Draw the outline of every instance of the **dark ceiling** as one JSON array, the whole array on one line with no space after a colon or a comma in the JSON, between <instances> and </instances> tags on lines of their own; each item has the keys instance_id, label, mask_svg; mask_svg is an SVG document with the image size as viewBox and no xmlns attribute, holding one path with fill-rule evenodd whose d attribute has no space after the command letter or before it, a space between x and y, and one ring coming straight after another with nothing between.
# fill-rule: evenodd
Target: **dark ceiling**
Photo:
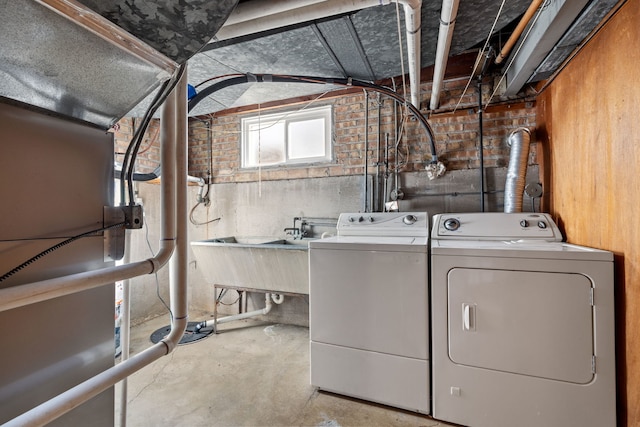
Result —
<instances>
[{"instance_id":1,"label":"dark ceiling","mask_svg":"<svg viewBox=\"0 0 640 427\"><path fill-rule=\"evenodd\" d=\"M189 62L189 83L194 86L210 78L239 73L303 75L325 77L354 78L377 81L409 74L403 7L388 0L246 0L237 5L237 0L79 0L82 5L64 0L50 0L46 6L39 2L6 2L0 34L0 97L22 102L108 128L124 115L142 116L149 105L152 91L168 78L178 64ZM549 78L622 0L544 0L507 61L491 70L506 77L504 96L516 96L526 84ZM460 0L448 57L478 50L488 37L494 47L500 49L532 0ZM245 83L220 90L196 106L191 115L209 114L222 110L326 92L337 88L329 85L266 83ZM434 65L443 0L421 2L421 65L423 69ZM274 8L293 7L293 11L267 14ZM241 18L245 20L243 30L233 32ZM246 10L254 7L253 15L247 17ZM101 16L85 11L83 4ZM312 8L312 14L297 13Z\"/></svg>"},{"instance_id":2,"label":"dark ceiling","mask_svg":"<svg viewBox=\"0 0 640 427\"><path fill-rule=\"evenodd\" d=\"M408 71L403 8L392 3L334 16L325 17L263 32L219 41L214 40L189 60L189 83L195 85L209 78L236 73L290 74L329 77L351 77L366 80L377 81L402 75L401 52L404 59L404 72ZM541 7L541 18L532 32L532 39L538 34L540 41L533 41L528 55L535 56L533 65L524 65L524 80L512 92L516 92L526 83L548 77L597 25L617 1L611 0L547 0ZM503 44L530 4L531 0L460 0L449 57L483 46L498 15L492 35L492 42L498 49ZM207 114L230 108L263 103L305 95L318 94L338 88L308 84L263 84L252 83L229 87L215 93L195 108L191 115ZM423 1L421 15L421 67L428 67L434 65L442 1ZM399 42L398 19L403 40ZM241 3L249 3L264 0L247 0ZM512 80L523 79L516 75Z\"/></svg>"},{"instance_id":3,"label":"dark ceiling","mask_svg":"<svg viewBox=\"0 0 640 427\"><path fill-rule=\"evenodd\" d=\"M331 77L351 77L365 80L376 81L402 75L400 45L405 63L405 74L408 70L403 11L399 8L402 42L398 40L397 8L394 4L367 8L353 13L299 24L291 27L209 44L189 61L189 83L196 84L211 77L233 73L256 73L289 74ZM209 100L201 103L193 113L198 114L209 113L228 108L323 92L331 88L310 84L270 85L246 84L225 89L211 96ZM487 36L500 6L500 0L461 0L451 47L451 55L456 55L483 42ZM424 68L434 64L440 17L441 3L435 1L423 2L422 11L421 61ZM499 30L518 18L528 8L529 0L511 0L505 6L495 28Z\"/></svg>"}]
</instances>

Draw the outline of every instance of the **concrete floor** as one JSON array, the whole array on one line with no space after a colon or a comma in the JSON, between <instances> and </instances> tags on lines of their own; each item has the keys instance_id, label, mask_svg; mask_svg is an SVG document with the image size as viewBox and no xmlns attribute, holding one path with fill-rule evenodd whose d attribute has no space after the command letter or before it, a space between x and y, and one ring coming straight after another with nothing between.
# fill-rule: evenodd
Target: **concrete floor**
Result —
<instances>
[{"instance_id":1,"label":"concrete floor","mask_svg":"<svg viewBox=\"0 0 640 427\"><path fill-rule=\"evenodd\" d=\"M168 426L175 427L252 426L318 426L331 427L364 426L442 427L451 426L422 415L319 391L309 384L309 328L250 320L242 320L220 325L220 333L191 344L181 345L170 355L161 359L128 378L128 390L127 427ZM156 318L133 328L131 334L131 354L136 353L151 345L149 334L168 323L168 318ZM116 425L118 425L120 388L116 387Z\"/></svg>"}]
</instances>

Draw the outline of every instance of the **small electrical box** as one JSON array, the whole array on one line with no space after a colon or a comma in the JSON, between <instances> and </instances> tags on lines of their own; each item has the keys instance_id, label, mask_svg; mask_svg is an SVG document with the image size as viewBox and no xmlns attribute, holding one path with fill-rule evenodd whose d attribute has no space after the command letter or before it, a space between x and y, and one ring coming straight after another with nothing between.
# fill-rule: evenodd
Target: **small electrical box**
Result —
<instances>
[{"instance_id":1,"label":"small electrical box","mask_svg":"<svg viewBox=\"0 0 640 427\"><path fill-rule=\"evenodd\" d=\"M138 229L142 228L143 224L143 209L142 205L137 204L135 205L122 206L120 207L124 213L125 219L125 228L130 229Z\"/></svg>"}]
</instances>

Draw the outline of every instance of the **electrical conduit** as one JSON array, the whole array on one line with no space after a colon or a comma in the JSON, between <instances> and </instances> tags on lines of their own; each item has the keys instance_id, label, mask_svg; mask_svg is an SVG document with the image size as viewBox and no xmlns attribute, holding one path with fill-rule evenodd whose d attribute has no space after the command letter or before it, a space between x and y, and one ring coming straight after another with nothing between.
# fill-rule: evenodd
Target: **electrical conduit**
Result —
<instances>
[{"instance_id":1,"label":"electrical conduit","mask_svg":"<svg viewBox=\"0 0 640 427\"><path fill-rule=\"evenodd\" d=\"M186 166L187 98L185 73L176 88L166 100L162 115L162 148L161 153L164 178L161 183L162 229L161 249L156 257L142 262L84 273L18 287L31 286L32 291L24 295L13 295L8 305L4 300L4 293L0 294L3 309L10 305L19 306L29 304L34 295L38 302L53 297L54 291L42 292L54 283L65 287L65 292L55 296L65 295L70 293L103 285L157 270L169 259L173 250L177 246L176 260L172 263L172 270L170 279L171 307L173 315L171 332L160 342L125 361L85 381L15 418L6 423L4 427L28 427L42 426L56 419L112 386L123 379L172 351L182 337L187 324L187 284L186 280L187 262L187 236L183 234L186 229ZM178 199L184 201L178 210L176 205ZM179 129L176 138L176 125ZM180 115L176 121L176 114Z\"/></svg>"}]
</instances>

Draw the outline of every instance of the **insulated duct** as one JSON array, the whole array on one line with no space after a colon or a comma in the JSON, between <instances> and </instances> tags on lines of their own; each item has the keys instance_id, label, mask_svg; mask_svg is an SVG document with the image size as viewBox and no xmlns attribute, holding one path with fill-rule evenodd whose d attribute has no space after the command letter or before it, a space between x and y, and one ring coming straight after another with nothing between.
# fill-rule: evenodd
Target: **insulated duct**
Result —
<instances>
[{"instance_id":1,"label":"insulated duct","mask_svg":"<svg viewBox=\"0 0 640 427\"><path fill-rule=\"evenodd\" d=\"M508 142L511 148L510 157L505 187L504 204L504 212L509 213L522 212L523 195L525 183L531 134L528 128L518 128L509 135Z\"/></svg>"}]
</instances>

